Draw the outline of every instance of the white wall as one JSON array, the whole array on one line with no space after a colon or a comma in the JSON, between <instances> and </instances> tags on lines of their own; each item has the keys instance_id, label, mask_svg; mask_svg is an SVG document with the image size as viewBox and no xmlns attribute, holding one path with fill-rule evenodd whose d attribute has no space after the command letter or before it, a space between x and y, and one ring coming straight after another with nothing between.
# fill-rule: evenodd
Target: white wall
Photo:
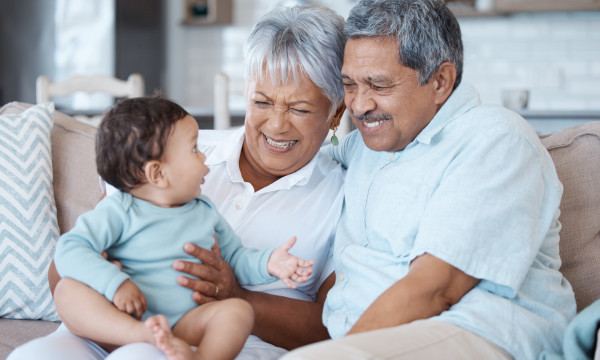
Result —
<instances>
[{"instance_id":1,"label":"white wall","mask_svg":"<svg viewBox=\"0 0 600 360\"><path fill-rule=\"evenodd\" d=\"M459 18L462 29L465 48L465 64L464 81L471 83L480 91L484 102L501 103L501 90L513 88L526 88L530 90L530 110L600 110L600 24L600 12L561 12L557 13L530 13L499 17ZM183 17L183 0L167 1L167 91L170 96L184 105L210 113L212 108L213 75L221 69L233 77L242 77L242 47L253 23L263 14L279 3L272 0L234 0L233 24L228 26L216 26L188 27L180 25ZM320 0L346 17L355 0ZM289 3L294 1L278 1Z\"/></svg>"},{"instance_id":2,"label":"white wall","mask_svg":"<svg viewBox=\"0 0 600 360\"><path fill-rule=\"evenodd\" d=\"M464 79L476 86L485 102L501 103L501 90L513 88L525 88L530 90L529 109L534 110L600 110L600 27L600 12L562 12L558 13L526 13L503 17L479 18L463 18L459 19L463 33L463 41L465 49Z\"/></svg>"}]
</instances>

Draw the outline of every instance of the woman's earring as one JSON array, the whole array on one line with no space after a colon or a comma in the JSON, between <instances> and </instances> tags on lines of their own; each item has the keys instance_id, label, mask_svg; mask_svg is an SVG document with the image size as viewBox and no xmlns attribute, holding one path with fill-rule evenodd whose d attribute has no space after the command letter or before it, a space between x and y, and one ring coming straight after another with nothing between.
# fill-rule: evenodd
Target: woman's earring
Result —
<instances>
[{"instance_id":1,"label":"woman's earring","mask_svg":"<svg viewBox=\"0 0 600 360\"><path fill-rule=\"evenodd\" d=\"M333 134L331 138L331 143L335 146L337 146L339 143L339 141L336 135L337 126L335 126L335 128L333 130Z\"/></svg>"}]
</instances>

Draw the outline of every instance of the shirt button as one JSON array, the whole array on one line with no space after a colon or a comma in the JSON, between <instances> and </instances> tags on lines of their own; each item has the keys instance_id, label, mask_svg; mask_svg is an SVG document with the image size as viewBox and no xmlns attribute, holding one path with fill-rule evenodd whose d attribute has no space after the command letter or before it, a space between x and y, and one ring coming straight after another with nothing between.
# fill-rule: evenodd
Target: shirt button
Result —
<instances>
[{"instance_id":1,"label":"shirt button","mask_svg":"<svg viewBox=\"0 0 600 360\"><path fill-rule=\"evenodd\" d=\"M390 160L394 158L394 153L388 153L388 159L390 159Z\"/></svg>"},{"instance_id":2,"label":"shirt button","mask_svg":"<svg viewBox=\"0 0 600 360\"><path fill-rule=\"evenodd\" d=\"M241 210L243 206L241 205L243 204L237 203L236 205L236 209Z\"/></svg>"},{"instance_id":3,"label":"shirt button","mask_svg":"<svg viewBox=\"0 0 600 360\"><path fill-rule=\"evenodd\" d=\"M344 274L342 273L340 273L338 277L339 281L343 281L344 279Z\"/></svg>"}]
</instances>

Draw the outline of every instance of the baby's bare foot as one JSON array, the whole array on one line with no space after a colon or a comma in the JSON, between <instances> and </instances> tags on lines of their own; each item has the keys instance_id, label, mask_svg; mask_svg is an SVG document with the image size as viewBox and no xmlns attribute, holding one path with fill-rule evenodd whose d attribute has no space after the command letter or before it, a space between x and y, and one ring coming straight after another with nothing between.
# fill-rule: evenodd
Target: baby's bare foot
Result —
<instances>
[{"instance_id":1,"label":"baby's bare foot","mask_svg":"<svg viewBox=\"0 0 600 360\"><path fill-rule=\"evenodd\" d=\"M160 328L170 332L170 326L167 318L163 315L159 314L148 318L145 322L146 327L150 328L153 332L154 334Z\"/></svg>"},{"instance_id":2,"label":"baby's bare foot","mask_svg":"<svg viewBox=\"0 0 600 360\"><path fill-rule=\"evenodd\" d=\"M157 315L146 319L146 325L153 331L157 348L164 352L169 360L193 360L193 352L188 343L181 339L174 336L172 333L167 320L163 315Z\"/></svg>"}]
</instances>

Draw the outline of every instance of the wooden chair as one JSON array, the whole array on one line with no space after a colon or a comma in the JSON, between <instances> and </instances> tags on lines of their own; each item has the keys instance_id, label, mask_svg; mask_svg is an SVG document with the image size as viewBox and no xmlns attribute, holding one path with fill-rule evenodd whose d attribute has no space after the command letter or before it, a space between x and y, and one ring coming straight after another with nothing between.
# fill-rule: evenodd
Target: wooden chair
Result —
<instances>
[{"instance_id":1,"label":"wooden chair","mask_svg":"<svg viewBox=\"0 0 600 360\"><path fill-rule=\"evenodd\" d=\"M213 129L218 130L225 130L235 128L232 124L230 108L230 95L244 95L245 82L241 80L232 81L227 74L220 72L214 76L214 112Z\"/></svg>"},{"instance_id":2,"label":"wooden chair","mask_svg":"<svg viewBox=\"0 0 600 360\"><path fill-rule=\"evenodd\" d=\"M49 101L56 96L63 96L72 94L80 91L89 93L100 92L107 94L116 98L127 98L144 96L145 91L143 78L141 74L134 73L129 76L127 80L123 80L105 75L100 75L88 76L76 75L59 82L51 82L50 78L44 75L40 76L36 79L36 100L37 104ZM89 117L73 114L76 119L91 123L96 126L102 116Z\"/></svg>"},{"instance_id":3,"label":"wooden chair","mask_svg":"<svg viewBox=\"0 0 600 360\"><path fill-rule=\"evenodd\" d=\"M215 75L214 82L214 118L213 129L222 130L236 128L232 125L230 107L230 96L235 95L244 95L245 83L243 80L230 80L229 76L222 72L220 72ZM347 134L353 129L353 125L347 110L343 116L339 126L336 132L337 137L340 139ZM332 135L331 129L326 140L329 141Z\"/></svg>"}]
</instances>

